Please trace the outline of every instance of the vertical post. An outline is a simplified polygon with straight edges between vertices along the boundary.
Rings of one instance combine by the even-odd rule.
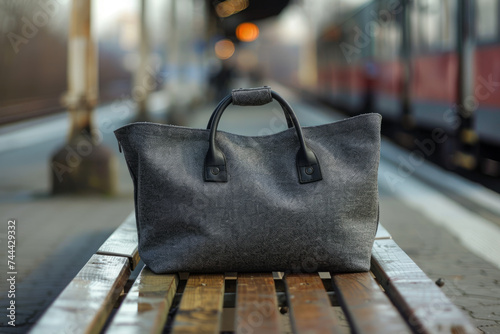
[[[138,107],[137,121],[148,121],[147,108],[147,103],[151,90],[150,82],[154,79],[151,77],[152,69],[150,66],[149,60],[150,42],[148,28],[147,30],[146,15],[147,11],[146,0],[141,0],[140,13],[140,30],[139,34],[140,38],[139,45],[139,66],[134,77],[134,89],[136,94],[134,94]]]
[[[71,17],[68,46],[68,61],[67,65],[68,85],[68,91],[64,99],[65,104],[71,112],[71,129],[69,135],[70,139],[80,135],[83,130],[90,135],[92,127],[92,117],[93,109],[97,103],[98,95],[98,74],[96,50],[91,33],[91,2],[87,0],[74,0],[71,10]]]
[[[203,41],[208,30],[208,17],[206,17],[206,10],[207,2],[201,1],[191,0],[191,28],[187,30],[191,30],[191,37],[189,42],[188,40],[188,48],[191,48],[187,52],[192,55],[192,60],[188,61],[193,65],[188,76],[190,79],[190,87],[191,91],[196,92],[193,96],[191,106],[193,107],[187,110],[192,110],[199,104],[206,100],[206,81],[204,75],[205,61],[204,56],[205,46],[203,45]]]
[[[67,143],[52,156],[50,164],[52,172],[52,190],[53,194],[68,193],[98,193],[113,194],[116,189],[116,162],[111,151],[99,143],[101,139],[94,127],[92,119],[93,110],[97,103],[98,97],[98,78],[97,49],[92,37],[91,20],[91,0],[73,0],[72,4],[68,45],[68,91],[62,99],[68,109],[71,123]]]
[[[166,95],[169,100],[169,105],[171,108],[174,103],[175,105],[175,95],[173,91],[176,83],[177,71],[177,55],[176,51],[177,41],[177,34],[176,27],[177,29],[176,0],[168,0],[168,12],[167,17],[168,25],[167,29],[169,33],[167,34],[166,47],[166,57],[167,69],[168,73],[166,85],[164,87]]]
[[[183,125],[185,122],[184,117],[180,111],[183,97],[182,91],[181,50],[181,20],[180,15],[182,15],[181,11],[179,7],[181,3],[176,0],[170,0],[169,13],[169,36],[167,44],[167,59],[169,75],[168,76],[168,81],[165,87],[169,102],[169,106],[167,116],[167,123],[179,125]]]
[[[473,170],[477,165],[477,161],[478,137],[474,130],[474,115],[476,104],[474,93],[474,18],[474,3],[470,0],[460,0],[458,3],[457,23],[458,29],[458,41],[457,45],[458,59],[458,87],[457,85],[458,98],[457,115],[460,121],[460,125],[458,131],[459,146],[457,151],[453,157],[454,164],[462,168]]]
[[[414,121],[411,112],[410,93],[412,76],[411,53],[412,53],[411,46],[411,31],[410,8],[410,0],[403,0],[402,3],[403,8],[401,17],[402,35],[402,46],[401,51],[402,67],[402,80],[401,84],[402,108],[402,122],[403,128],[409,130],[414,127]]]
[[[305,1],[303,4],[303,9],[304,13],[303,17],[308,27],[308,32],[312,37],[305,40],[305,47],[300,48],[300,53],[298,74],[301,86],[307,87],[307,89],[312,89],[316,88],[317,78],[317,30],[318,30],[316,18],[320,7],[312,1]]]
[[[203,1],[192,1],[193,11],[192,23],[193,27],[194,53],[193,51],[195,68],[197,72],[193,79],[195,80],[192,89],[198,92],[195,97],[196,103],[200,103],[208,101],[207,93],[208,87],[207,73],[205,70],[208,66],[208,61],[209,57],[207,53],[210,38],[213,33],[212,29],[214,29],[211,22],[215,22],[213,16],[211,20],[209,13],[209,9],[207,9],[210,5]]]

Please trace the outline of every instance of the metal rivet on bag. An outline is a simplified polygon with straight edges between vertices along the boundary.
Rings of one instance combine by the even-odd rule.
[[[308,175],[309,175],[313,174],[314,170],[314,168],[312,167],[308,167],[305,169],[305,173]]]
[[[221,170],[217,167],[212,167],[210,170],[211,174],[216,175],[218,175],[220,171]]]

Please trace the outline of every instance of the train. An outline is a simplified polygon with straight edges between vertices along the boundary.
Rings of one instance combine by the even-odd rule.
[[[341,0],[337,0],[337,6],[332,6],[330,18],[321,27],[317,36],[317,83],[312,91],[322,100],[353,115],[365,112],[377,112],[383,116],[383,133],[409,149],[419,150],[424,155],[450,169],[475,171],[496,179],[500,174],[500,2],[493,0],[388,0],[366,1],[358,6],[345,6],[344,12],[339,12]]]

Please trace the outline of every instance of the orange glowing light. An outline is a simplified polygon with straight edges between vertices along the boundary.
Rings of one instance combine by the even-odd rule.
[[[259,28],[254,24],[249,22],[245,22],[238,25],[236,29],[236,36],[240,41],[245,42],[250,42],[256,40],[259,35]]]
[[[215,48],[215,53],[218,58],[223,59],[227,59],[231,57],[234,53],[235,51],[235,47],[233,42],[228,39],[224,39],[217,42],[216,41]]]

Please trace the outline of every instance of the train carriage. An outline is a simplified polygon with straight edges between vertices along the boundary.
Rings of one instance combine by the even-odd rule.
[[[421,136],[430,136],[435,129],[444,129],[449,139],[436,153],[442,155],[437,159],[449,166],[476,169],[494,176],[500,175],[500,57],[500,35],[499,28],[500,4],[495,0],[476,0],[447,1],[429,0],[397,1],[382,0],[378,1],[368,1],[341,14],[337,13],[319,35],[318,44],[318,90],[324,99],[352,114],[367,111],[374,111],[384,115],[384,130],[398,140],[401,133],[410,134],[413,139],[403,144],[411,147],[411,141]],[[467,157],[466,162],[456,157]]]

